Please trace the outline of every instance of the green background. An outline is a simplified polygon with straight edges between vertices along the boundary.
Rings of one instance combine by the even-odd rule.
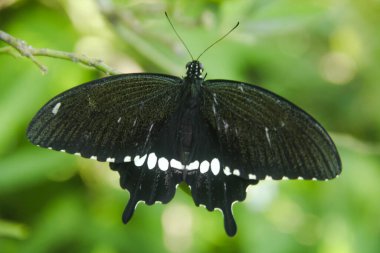
[[[256,84],[287,98],[314,116],[328,131],[336,143],[343,162],[343,173],[338,179],[327,182],[286,181],[282,182],[263,182],[249,189],[247,199],[233,206],[239,233],[233,238],[227,237],[224,231],[221,213],[207,211],[194,205],[190,196],[179,189],[170,204],[149,206],[140,204],[129,225],[122,225],[121,214],[130,194],[119,187],[117,173],[110,170],[106,164],[32,146],[25,138],[25,129],[35,113],[48,99],[69,88],[84,82],[104,76],[104,74],[74,62],[44,57],[37,59],[50,69],[44,76],[30,60],[4,53],[0,55],[0,252],[81,252],[104,253],[129,252],[308,252],[324,253],[380,252],[380,118],[379,114],[380,104],[380,2],[376,0],[357,1],[351,0],[313,0],[193,1],[29,0],[0,0],[0,29],[38,48],[48,48],[86,54],[101,59],[110,66],[123,72],[157,72],[181,76],[185,74],[185,64],[191,59],[165,19],[164,11],[168,11],[177,29],[195,56],[240,21],[240,26],[233,33],[201,57],[208,79],[216,78],[238,80]],[[0,48],[7,45],[0,41]]]

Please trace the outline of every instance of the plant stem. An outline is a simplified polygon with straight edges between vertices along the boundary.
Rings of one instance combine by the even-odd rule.
[[[4,47],[0,48],[0,53],[7,53],[15,55],[10,49],[12,48],[16,49],[21,56],[28,58],[45,74],[48,70],[47,67],[38,61],[35,56],[44,56],[72,61],[73,62],[78,62],[82,64],[96,69],[108,75],[120,74],[121,72],[116,70],[105,64],[102,60],[94,58],[87,57],[86,55],[69,52],[61,51],[45,48],[35,48],[28,44],[24,41],[20,39],[16,38],[5,32],[0,30],[0,39],[9,45],[11,47]]]

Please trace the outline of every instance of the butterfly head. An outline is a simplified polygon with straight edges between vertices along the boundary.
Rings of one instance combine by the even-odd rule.
[[[186,77],[191,78],[198,79],[198,78],[202,79],[203,66],[199,61],[195,60],[191,61],[186,64],[186,68],[187,72],[186,73]]]

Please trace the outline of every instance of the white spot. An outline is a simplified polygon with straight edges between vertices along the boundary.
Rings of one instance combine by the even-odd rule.
[[[158,159],[158,165],[161,170],[164,171],[168,170],[169,165],[169,161],[166,158],[162,157]]]
[[[148,169],[153,169],[156,165],[157,161],[157,157],[155,153],[150,153],[148,157],[147,163]]]
[[[63,149],[61,150],[59,151],[61,152],[65,152],[67,151]]]
[[[189,170],[195,170],[199,168],[199,160],[198,162],[197,160],[193,162],[188,165],[186,165],[186,169]]]
[[[162,204],[162,202],[160,201],[155,201],[155,204]]]
[[[90,159],[95,160],[97,160],[97,156],[91,156]]]
[[[220,208],[216,207],[214,208],[214,212],[215,210],[220,211],[223,215],[223,212]]]
[[[317,181],[318,179],[314,177],[315,178],[312,178],[313,181]]]
[[[78,152],[74,153],[74,155],[80,156],[82,155]]]
[[[226,166],[223,171],[225,172],[223,173],[227,176],[231,175],[232,174],[230,168],[227,166]]]
[[[133,124],[133,128],[135,126],[137,122],[137,118],[136,117]]]
[[[212,108],[214,115],[216,115],[216,111],[215,104],[214,105],[213,103]]]
[[[248,186],[245,191],[247,194],[251,191],[252,185],[248,185]]]
[[[61,105],[60,101],[59,103],[57,103],[54,107],[52,111],[52,112],[55,116],[57,114],[59,109]]]
[[[171,167],[176,169],[183,170],[185,166],[179,161],[175,159],[171,159],[170,164]]]
[[[240,176],[240,171],[238,169],[234,169],[236,170],[233,170],[233,174],[237,176]]]
[[[135,208],[136,209],[138,205],[142,203],[145,204],[145,201],[141,200],[140,200],[136,203]]]
[[[223,123],[225,131],[227,131],[227,130],[229,126],[227,122],[223,120]]]
[[[107,157],[106,162],[112,162],[110,163],[115,162],[115,158],[108,158]]]
[[[204,174],[205,173],[209,170],[210,163],[208,161],[204,160],[200,165],[200,172]]]
[[[135,166],[139,167],[143,165],[145,162],[147,155],[146,153],[145,155],[141,157],[138,155],[139,156],[135,156],[134,161]]]
[[[213,99],[215,104],[218,104],[216,97],[216,95],[217,94],[213,93]]]
[[[232,202],[231,207],[231,211],[234,211],[232,209],[235,204],[239,202],[240,201],[236,200]]]
[[[256,175],[252,174],[250,174],[248,175],[249,179],[254,180],[258,179],[257,178]]]
[[[199,204],[200,207],[206,208],[207,207],[203,204]]]
[[[282,120],[280,123],[281,127],[284,127],[285,125],[285,124]]]
[[[239,87],[238,87],[241,92],[244,92],[243,87],[240,83]]]
[[[148,134],[146,138],[144,146],[146,146],[148,142],[151,132],[152,128],[153,128],[154,124],[150,124],[152,125],[150,126]]]
[[[296,179],[300,180],[304,180],[304,178],[300,176]]]
[[[125,156],[124,161],[125,162],[131,162],[131,157],[129,156]]]
[[[281,180],[289,180],[289,178],[285,176],[281,178],[283,179]]]
[[[271,176],[267,175],[266,176],[264,179],[265,180],[273,180],[273,178]]]
[[[52,150],[52,147],[48,147],[49,150]]]
[[[119,117],[117,121],[117,123],[120,123],[121,121],[121,117]]]
[[[236,201],[232,202],[231,207],[231,212],[233,216],[233,208],[235,204],[239,202],[240,201],[234,200]]]
[[[220,171],[220,162],[217,158],[213,158],[215,159],[212,159],[211,164],[211,170],[214,175],[218,175],[218,174]]]
[[[269,134],[269,130],[266,126],[265,128],[265,132],[267,140],[269,144],[269,146],[271,146],[271,142]]]

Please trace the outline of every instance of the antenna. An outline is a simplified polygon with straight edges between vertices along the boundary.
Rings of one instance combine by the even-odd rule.
[[[188,52],[192,60],[194,60],[193,56],[187,46],[183,40],[177,32],[168,15],[166,11],[165,10],[165,15],[173,30],[184,46]]]
[[[200,60],[198,59],[207,51],[216,44],[222,40],[226,37],[234,30],[239,26],[239,22],[237,22],[237,24],[224,35],[209,46],[198,56],[196,60]],[[181,37],[177,32],[168,15],[166,11],[165,10],[165,15],[167,19],[173,30],[179,39],[182,43],[189,54],[192,60],[194,61],[194,58],[189,49]]]
[[[213,43],[208,47],[198,56],[196,60],[200,60],[198,59],[207,51],[216,44],[222,40],[227,36],[234,30],[239,26],[239,22],[237,22],[237,23],[233,28],[220,38]]]

